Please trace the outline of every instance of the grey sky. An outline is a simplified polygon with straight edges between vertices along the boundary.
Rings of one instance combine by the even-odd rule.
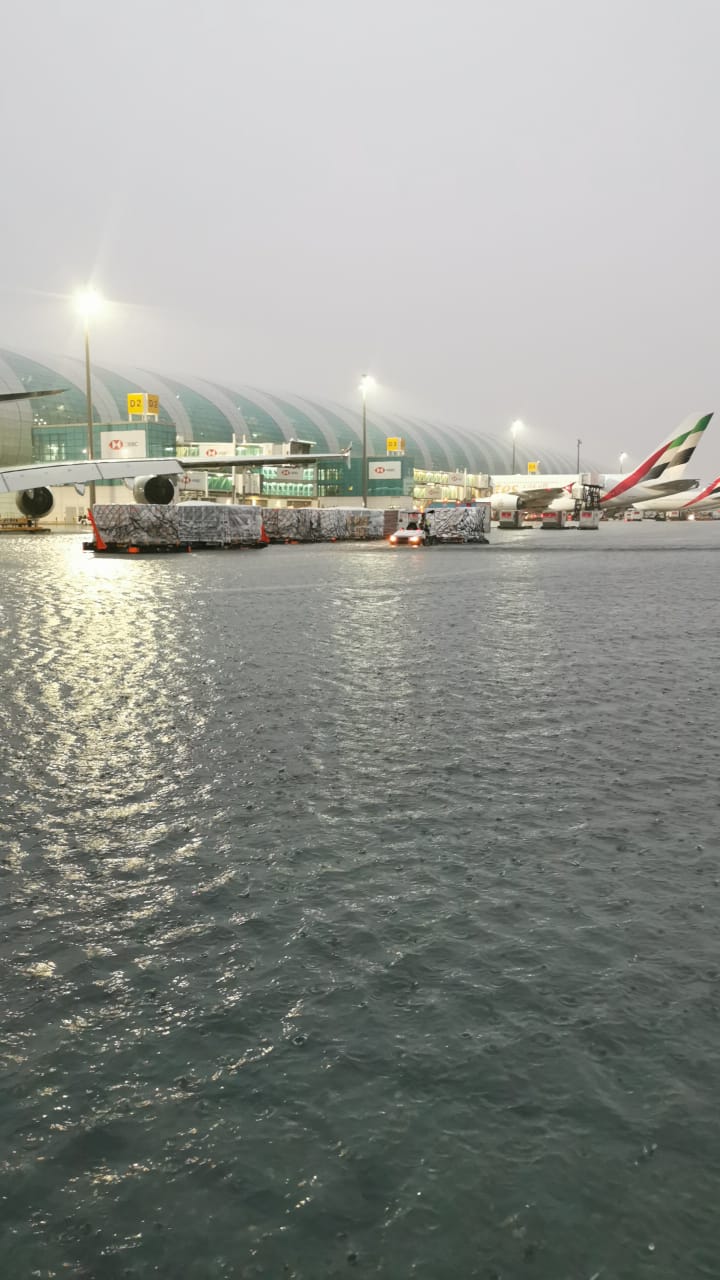
[[[637,461],[690,411],[720,408],[716,295],[720,13],[718,0],[210,0],[40,1],[34,5],[6,0],[1,92],[4,156],[0,346],[81,354],[79,329],[64,296],[90,276],[116,305],[94,328],[96,358],[353,400],[360,372],[377,373],[383,405],[502,432],[517,415],[574,454],[575,436],[609,469],[624,449]],[[714,424],[690,472],[708,478],[720,471],[720,420]]]

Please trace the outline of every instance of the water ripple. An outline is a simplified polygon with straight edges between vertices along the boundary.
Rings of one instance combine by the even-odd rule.
[[[3,538],[0,818],[2,1071],[0,1178],[8,1276],[124,1278],[338,1277],[354,1266],[374,1276],[637,1280],[716,1275],[716,1190],[720,1147],[713,1070],[720,1010],[718,947],[718,640],[713,611],[718,527],[626,527],[588,534],[502,536],[490,551],[399,556],[379,547],[281,547],[264,554],[91,561],[74,537]]]

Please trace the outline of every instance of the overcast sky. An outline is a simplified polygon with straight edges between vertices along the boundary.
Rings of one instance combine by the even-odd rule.
[[[115,304],[93,327],[95,358],[354,401],[359,375],[369,368],[378,378],[377,404],[502,433],[520,416],[536,436],[574,449],[577,435],[600,464],[613,469],[621,449],[637,461],[689,412],[720,408],[720,329],[717,306],[720,4],[717,0],[197,0],[35,0],[5,0],[2,69],[3,176],[0,346],[81,355],[81,334],[66,297],[88,278]],[[694,475],[720,473],[720,419],[697,455]]]

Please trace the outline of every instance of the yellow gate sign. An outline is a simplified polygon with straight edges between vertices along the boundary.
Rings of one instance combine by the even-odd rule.
[[[403,453],[405,448],[405,442],[404,438],[394,437],[388,437],[386,440],[386,451],[388,454],[395,453]]]
[[[530,461],[527,465],[527,474],[537,474],[539,469],[539,461]]]
[[[136,392],[127,394],[127,409],[128,417],[139,416],[153,416],[157,417],[159,414],[159,396],[146,393]]]

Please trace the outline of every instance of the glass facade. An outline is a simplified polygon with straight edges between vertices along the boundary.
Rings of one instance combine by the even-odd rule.
[[[243,385],[232,386],[203,380],[204,392],[179,380],[147,371],[129,374],[92,363],[95,422],[102,416],[118,423],[126,420],[126,396],[133,391],[155,392],[159,380],[168,390],[160,399],[160,422],[170,429],[182,408],[182,433],[198,441],[230,441],[235,437],[280,444],[296,435],[314,442],[315,452],[331,452],[352,442],[354,466],[362,447],[362,417],[359,393],[351,397],[351,408],[312,398],[258,391]],[[470,473],[508,474],[512,468],[512,442],[508,423],[495,434],[382,412],[382,395],[379,391],[367,405],[367,448],[373,456],[384,456],[386,437],[402,436],[418,467],[443,473],[466,469]],[[86,422],[84,360],[76,358],[62,360],[62,372],[54,368],[50,357],[42,361],[20,353],[0,349],[0,359],[15,378],[6,389],[17,389],[18,382],[25,390],[65,388],[61,395],[29,401],[33,422],[40,427],[78,424]],[[558,450],[538,447],[537,439],[522,448],[518,439],[517,460],[519,470],[525,469],[526,454],[539,462],[539,472],[546,474],[574,473],[577,459]],[[360,476],[352,472],[352,490],[361,491]],[[54,442],[59,451],[62,445],[60,438]]]
[[[68,426],[32,426],[32,445],[33,461],[37,463],[48,463],[68,461],[81,461],[87,457],[87,424],[74,423]],[[146,433],[146,455],[153,458],[174,456],[176,452],[176,432],[174,426],[161,423],[132,423],[132,430],[144,429]],[[116,430],[128,429],[130,424],[126,423],[98,423],[93,426],[93,450],[95,458],[100,458],[102,449],[101,432],[111,429]],[[114,487],[124,484],[123,479],[103,482]]]
[[[87,425],[76,423],[64,427],[42,426],[33,426],[32,434],[33,462],[45,463],[82,460],[87,457]],[[132,424],[132,430],[145,429],[147,456],[152,457],[174,456],[176,451],[176,434],[174,426],[150,422]],[[98,423],[93,428],[93,449],[96,459],[101,457],[101,433],[112,428],[129,429],[129,423]]]

